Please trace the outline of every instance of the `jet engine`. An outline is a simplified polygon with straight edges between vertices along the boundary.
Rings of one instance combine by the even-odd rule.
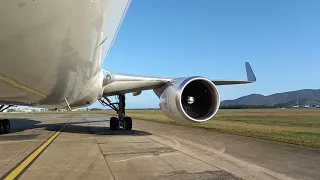
[[[162,92],[160,98],[160,107],[163,112],[170,118],[174,120],[186,121],[195,122],[203,122],[208,120],[212,118],[217,112],[219,108],[220,104],[220,96],[217,88],[215,84],[209,80],[201,77],[192,77],[188,78],[182,78],[174,79]]]

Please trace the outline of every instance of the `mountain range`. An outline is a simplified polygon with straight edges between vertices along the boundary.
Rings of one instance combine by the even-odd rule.
[[[303,90],[292,91],[280,93],[278,93],[266,96],[259,94],[253,94],[245,96],[232,100],[226,100],[221,102],[221,106],[240,105],[263,105],[272,106],[280,104],[291,104],[289,105],[297,104],[301,105],[303,103],[309,103],[320,104],[320,89],[301,89]]]

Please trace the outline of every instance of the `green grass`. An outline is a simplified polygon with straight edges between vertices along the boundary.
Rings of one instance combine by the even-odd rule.
[[[264,139],[312,147],[320,148],[320,110],[318,109],[311,110],[305,109],[288,109],[284,110],[278,109],[260,109],[258,110],[220,110],[214,118],[204,123],[198,123],[180,122],[174,121],[168,118],[159,110],[128,110],[127,115],[137,119],[153,121],[162,123],[179,125],[188,127],[201,128],[214,131],[238,135]],[[108,111],[106,112],[110,114],[114,112]]]

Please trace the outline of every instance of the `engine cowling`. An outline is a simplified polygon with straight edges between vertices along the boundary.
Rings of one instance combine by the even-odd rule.
[[[220,104],[220,96],[217,88],[215,84],[209,80],[201,77],[191,77],[189,78],[180,78],[172,80],[172,84],[165,88],[160,97],[160,107],[163,112],[170,118],[174,120],[186,121],[197,122],[203,122],[208,120],[212,118],[217,112],[219,108]]]

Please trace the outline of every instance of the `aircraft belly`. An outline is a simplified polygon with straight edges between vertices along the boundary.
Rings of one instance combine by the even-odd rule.
[[[41,105],[57,105],[65,103],[65,97],[71,103],[76,101],[89,91],[88,82],[100,72],[104,57],[112,44],[113,39],[129,0],[103,0],[93,1],[49,0],[47,1],[0,1],[0,94],[0,103],[12,101],[36,106]]]
[[[29,92],[28,89],[24,89],[24,90],[17,88],[14,87],[5,83],[5,82],[0,81],[0,96],[1,102],[0,104],[6,104],[25,105],[30,105],[29,102],[35,99],[40,100],[41,100],[41,94],[40,96],[35,94],[37,92]]]

